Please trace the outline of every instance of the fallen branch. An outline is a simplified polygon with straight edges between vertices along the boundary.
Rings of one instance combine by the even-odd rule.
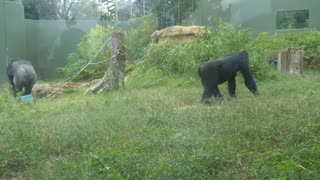
[[[109,41],[110,41],[111,37],[107,40],[106,40],[99,50],[97,52],[86,65],[82,67],[79,71],[74,74],[69,78],[67,79],[55,86],[48,90],[53,90],[52,92],[44,97],[43,98],[51,97],[54,94],[63,88],[69,83],[82,73],[87,67],[93,64],[95,64],[93,62],[105,47]],[[110,60],[115,56],[112,56],[108,59],[103,61],[97,62],[100,63],[105,62]],[[42,95],[44,93],[43,91]],[[40,93],[39,95],[41,95]]]

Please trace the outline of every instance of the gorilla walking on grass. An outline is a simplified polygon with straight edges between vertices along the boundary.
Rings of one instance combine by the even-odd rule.
[[[228,90],[231,97],[236,97],[236,76],[238,71],[240,71],[244,78],[246,87],[255,95],[260,95],[257,89],[256,84],[251,74],[249,67],[249,59],[247,51],[241,51],[221,57],[215,60],[212,60],[204,63],[199,67],[198,72],[201,79],[202,83],[204,89],[202,97],[202,102],[209,103],[209,99],[212,95],[219,100],[222,96],[219,90],[218,85],[228,81]]]
[[[29,61],[23,59],[13,58],[7,67],[7,73],[9,81],[12,86],[12,89],[14,96],[17,96],[17,93],[22,92],[23,96],[27,95],[31,95],[32,89],[37,79],[37,76],[35,71],[32,65]]]

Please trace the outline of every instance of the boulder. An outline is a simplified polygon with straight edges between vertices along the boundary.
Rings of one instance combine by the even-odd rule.
[[[170,41],[178,43],[190,41],[195,41],[198,34],[200,34],[200,35],[205,33],[205,27],[203,26],[172,26],[164,29],[155,31],[151,36],[152,44],[157,44],[157,43]]]

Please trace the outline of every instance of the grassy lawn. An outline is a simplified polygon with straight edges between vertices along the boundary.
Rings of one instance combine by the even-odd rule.
[[[34,179],[224,179],[315,179],[320,177],[320,72],[309,72],[304,78],[280,77],[276,80],[257,83],[261,96],[256,98],[248,91],[239,78],[237,86],[237,98],[228,98],[226,85],[219,86],[225,98],[221,105],[206,106],[200,103],[202,88],[198,81],[179,86],[170,84],[146,87],[141,87],[130,84],[126,90],[96,95],[84,96],[82,90],[69,91],[54,98],[36,100],[32,103],[17,102],[3,90],[0,97],[0,178],[9,179],[13,178]],[[178,79],[173,82],[185,82]]]

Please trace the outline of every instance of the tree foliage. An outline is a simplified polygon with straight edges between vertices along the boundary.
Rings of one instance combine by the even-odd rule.
[[[158,29],[161,29],[169,26],[176,25],[181,25],[183,21],[190,18],[190,16],[194,10],[198,1],[199,0],[150,0],[150,1],[152,5],[152,13],[156,16],[158,25]]]
[[[98,52],[98,54],[94,60],[92,65],[85,69],[75,80],[86,80],[91,79],[98,78],[102,77],[107,67],[107,63],[111,56],[111,47],[106,45],[100,53],[99,51],[104,45],[110,35],[111,37],[112,27],[105,27],[98,25],[95,28],[91,29],[89,33],[82,38],[80,42],[77,46],[77,53],[73,53],[69,54],[68,61],[67,65],[58,69],[60,71],[67,77],[69,77],[78,72],[91,60],[92,60]]]
[[[146,16],[131,19],[129,22],[130,31],[126,32],[125,37],[125,41],[127,57],[127,61],[130,63],[134,63],[139,61],[145,54],[148,47],[149,47],[150,39],[151,34],[156,30],[156,26],[155,23],[150,15]]]
[[[308,28],[309,26],[309,10],[293,10],[289,11],[278,11],[277,14],[277,18],[276,25],[277,29],[291,29]]]
[[[25,15],[25,19],[32,19],[36,20],[40,19],[49,20],[55,20],[59,19],[66,20],[83,19],[94,18],[98,18],[100,14],[98,8],[99,4],[94,1],[80,0],[22,0],[22,4],[24,5]]]
[[[196,8],[197,2],[200,0],[137,0],[133,1],[117,0],[117,7],[114,0],[102,0],[104,3],[104,5],[113,16],[115,16],[115,9],[117,12],[118,20],[127,20],[133,17],[139,17],[147,15],[151,13],[156,17],[158,29],[161,29],[170,26],[175,25],[179,25],[183,24],[187,20],[191,19],[191,14]]]
[[[199,24],[212,27],[218,27],[219,21],[220,20],[227,21],[227,23],[230,19],[231,15],[231,6],[230,6],[226,4],[222,4],[222,0],[213,0],[207,1],[209,0],[199,0],[198,4],[197,2],[197,7],[193,14],[193,20],[195,24]]]

